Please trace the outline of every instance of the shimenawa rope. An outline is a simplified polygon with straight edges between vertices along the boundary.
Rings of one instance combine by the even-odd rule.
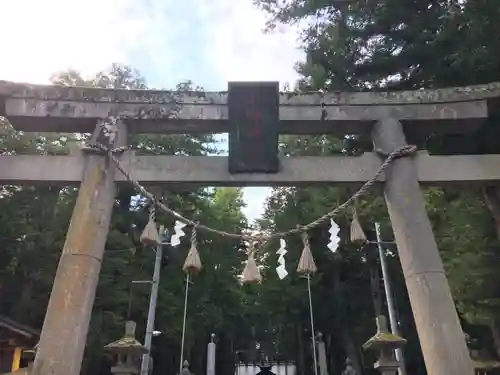
[[[180,221],[199,229],[218,234],[226,237],[248,241],[255,241],[262,243],[273,239],[285,237],[286,235],[301,233],[307,231],[319,225],[325,221],[336,216],[340,212],[346,209],[356,200],[368,192],[377,181],[380,176],[395,159],[413,154],[417,151],[417,147],[413,145],[405,145],[389,153],[373,177],[366,182],[346,201],[315,220],[305,225],[294,228],[287,231],[268,234],[246,234],[232,233],[210,227],[196,222],[181,215],[169,208],[137,181],[133,179],[129,172],[125,170],[116,154],[122,153],[128,150],[128,147],[110,148],[100,143],[87,143],[82,149],[82,151],[91,152],[104,152],[116,166],[116,167],[134,187],[140,193],[155,203],[158,208],[167,213],[173,216]],[[381,157],[386,155],[383,153],[375,150]]]

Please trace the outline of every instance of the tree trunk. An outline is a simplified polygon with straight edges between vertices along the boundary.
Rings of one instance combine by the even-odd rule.
[[[356,372],[356,374],[360,375],[363,373],[359,358],[359,353],[357,349],[351,333],[350,328],[346,325],[344,325],[342,330],[343,332],[343,337],[345,345],[345,349],[348,357],[351,361],[353,367]]]
[[[489,323],[488,325],[490,329],[492,336],[496,354],[498,359],[500,359],[500,333],[495,319],[492,319]]]
[[[489,186],[484,189],[483,193],[487,207],[494,221],[494,224],[497,235],[498,240],[500,241],[500,187],[496,186]],[[490,329],[492,336],[497,356],[500,360],[500,333],[495,319],[492,319],[488,325]]]
[[[25,279],[29,280],[24,284],[22,289],[21,294],[11,313],[13,318],[22,323],[26,323],[27,324],[32,322],[28,319],[30,310],[29,307],[32,300],[33,288],[33,283],[32,278],[27,274]]]
[[[381,283],[380,275],[377,268],[377,264],[375,260],[373,260],[370,265],[370,276],[371,290],[373,305],[374,303],[375,316],[379,316],[382,315],[382,297],[380,285]]]
[[[494,186],[490,186],[483,189],[483,193],[487,207],[494,221],[495,228],[497,236],[500,241],[500,187]]]
[[[297,369],[298,374],[303,375],[305,375],[305,365],[304,350],[304,346],[302,332],[302,326],[299,322],[299,324],[297,327],[298,348]]]
[[[336,275],[334,284],[335,294],[337,297],[337,302],[340,308],[339,321],[341,328],[345,351],[347,356],[351,361],[354,369],[358,375],[362,375],[362,369],[359,358],[359,354],[356,348],[349,325],[347,313],[345,307],[344,300],[345,302],[343,288],[339,278],[339,273],[337,269],[334,275]]]
[[[328,360],[328,370],[329,374],[333,374],[337,373],[335,363],[335,361],[332,340],[332,335],[328,333],[325,338],[326,351]]]

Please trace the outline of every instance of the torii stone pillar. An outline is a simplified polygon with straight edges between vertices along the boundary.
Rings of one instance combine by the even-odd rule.
[[[216,352],[215,335],[213,332],[210,336],[210,341],[207,346],[207,357],[206,374],[209,375],[214,375],[216,374],[215,370],[216,360]]]
[[[384,192],[408,292],[428,375],[473,375],[474,371],[465,340],[451,294],[439,252],[425,208],[414,162],[411,157],[403,157],[393,162],[386,172],[386,181],[384,187]],[[375,148],[388,153],[407,144],[401,122],[394,119],[386,119],[377,122],[371,132]]]
[[[89,154],[85,157],[86,164],[76,203],[72,215],[67,235],[58,266],[45,318],[33,369],[32,375],[79,375],[97,286],[115,197],[115,167],[106,155]],[[120,147],[126,144],[127,133],[125,125],[120,121],[116,121],[116,132],[106,134],[105,129],[98,124],[91,139],[110,147]]]

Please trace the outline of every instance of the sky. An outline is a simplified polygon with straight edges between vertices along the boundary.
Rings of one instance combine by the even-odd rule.
[[[152,88],[172,88],[180,81],[190,79],[197,85],[202,85],[207,91],[227,89],[227,81],[236,80],[248,81],[259,80],[280,81],[281,85],[288,83],[293,84],[298,77],[294,69],[295,63],[303,59],[303,53],[298,47],[298,29],[284,26],[271,34],[263,33],[266,15],[251,4],[253,0],[18,0],[2,0],[0,4],[0,34],[2,38],[2,57],[0,61],[0,79],[33,83],[46,83],[53,73],[73,68],[86,75],[105,69],[113,62],[128,64],[139,70]],[[269,188],[244,188],[244,195],[247,206],[245,213],[251,221],[262,213],[264,201],[269,192]]]

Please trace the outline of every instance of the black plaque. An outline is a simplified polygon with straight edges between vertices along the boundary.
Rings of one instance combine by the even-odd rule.
[[[245,173],[277,173],[279,169],[278,148],[279,126],[279,82],[229,82],[228,87],[228,102],[229,136],[229,170],[230,174]]]

